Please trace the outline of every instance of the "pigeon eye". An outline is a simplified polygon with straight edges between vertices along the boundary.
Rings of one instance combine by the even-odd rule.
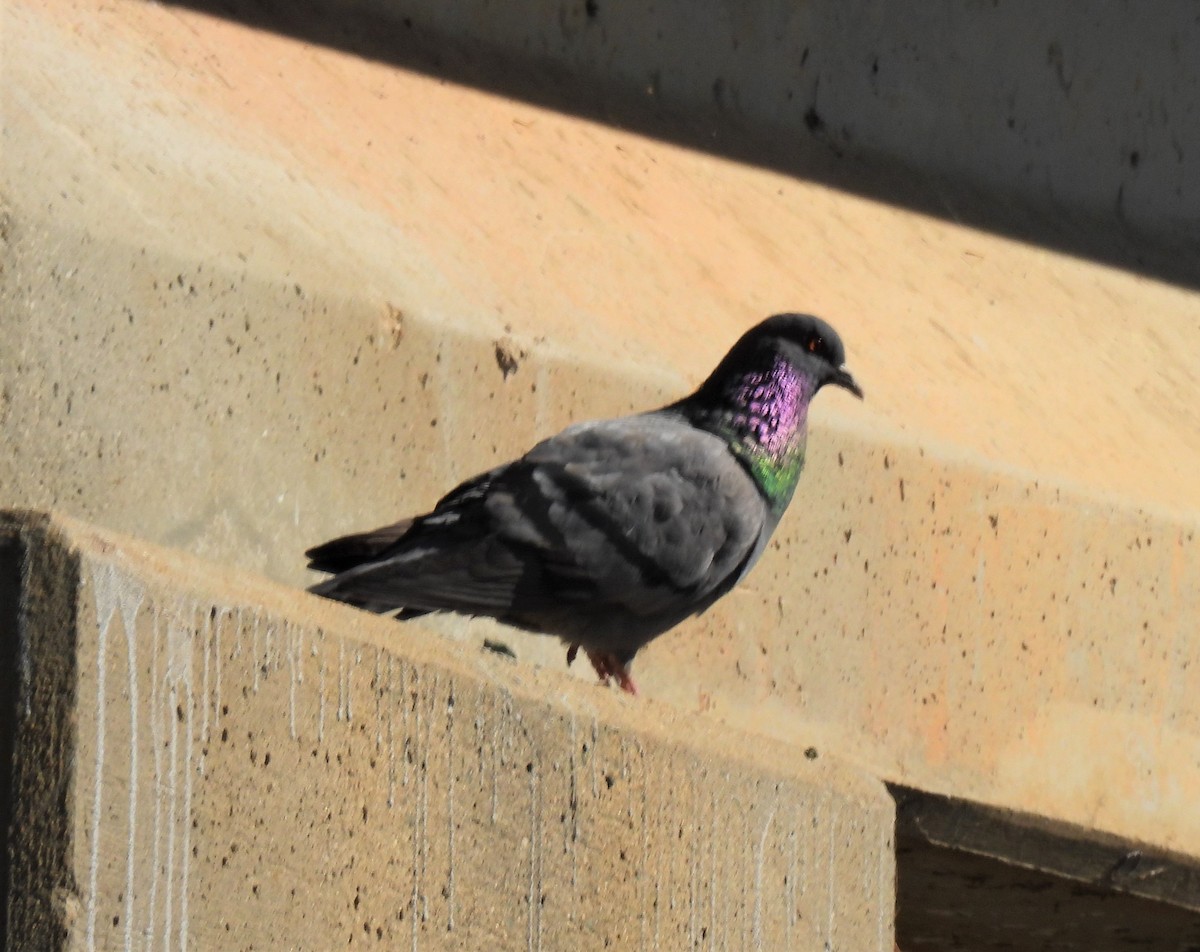
[[[808,340],[807,345],[807,349],[809,353],[816,354],[824,350],[824,342],[822,338],[818,337],[813,337]]]

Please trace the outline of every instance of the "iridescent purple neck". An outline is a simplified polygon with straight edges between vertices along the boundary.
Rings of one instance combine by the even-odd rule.
[[[752,369],[730,379],[725,389],[727,424],[735,436],[760,448],[769,457],[777,460],[803,448],[806,435],[808,406],[817,386],[811,376],[803,373],[780,355],[775,355],[773,364],[768,369]]]

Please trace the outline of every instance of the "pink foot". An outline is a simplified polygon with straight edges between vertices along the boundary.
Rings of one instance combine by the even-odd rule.
[[[634,696],[638,695],[638,689],[631,675],[624,664],[620,662],[614,654],[606,652],[596,652],[584,649],[602,684],[607,684],[610,678],[614,678],[622,690]],[[572,656],[569,650],[568,655],[569,661]]]

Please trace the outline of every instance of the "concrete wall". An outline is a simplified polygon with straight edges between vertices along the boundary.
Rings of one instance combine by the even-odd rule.
[[[1200,784],[1200,641],[1197,637],[1200,419],[1188,395],[1200,388],[1200,302],[1195,293],[762,169],[749,167],[339,51],[177,7],[59,1],[6,4],[0,301],[0,502],[62,511],[298,587],[305,545],[428,506],[446,488],[572,420],[649,406],[698,382],[744,326],[775,309],[808,308],[841,329],[867,403],[822,394],[815,410],[808,471],[774,546],[744,585],[710,613],[656,642],[637,663],[645,694],[691,715],[858,762],[877,777],[1081,827],[1193,861],[1200,853],[1195,800]],[[441,632],[468,645],[496,636],[517,650],[523,670],[564,665],[558,644],[453,620]]]
[[[23,666],[15,761],[16,810],[9,949],[240,948],[642,949],[695,947],[890,950],[894,898],[893,803],[880,783],[827,757],[815,759],[658,709],[652,723],[636,703],[528,670],[492,654],[451,648],[417,625],[398,641],[395,626],[66,520],[7,516],[0,527],[0,549],[10,554],[19,540],[24,568],[18,623]]]

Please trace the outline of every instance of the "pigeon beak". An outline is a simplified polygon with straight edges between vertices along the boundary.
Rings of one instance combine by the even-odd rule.
[[[861,400],[864,396],[862,389],[849,372],[844,367],[835,369],[829,381],[830,382],[851,392]]]

